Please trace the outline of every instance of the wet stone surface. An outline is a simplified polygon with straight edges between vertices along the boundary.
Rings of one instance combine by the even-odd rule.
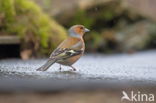
[[[77,68],[77,71],[73,72],[69,70],[72,68],[68,67],[62,66],[62,71],[59,71],[59,65],[55,64],[48,69],[48,70],[44,72],[38,71],[35,70],[42,65],[48,59],[42,59],[26,60],[26,61],[18,59],[8,59],[0,60],[0,79],[22,79],[20,78],[28,79],[33,78],[38,79],[42,79],[46,78],[46,79],[67,80],[71,80],[69,79],[76,80],[95,80],[116,81],[127,81],[138,82],[136,81],[143,82],[151,82],[156,84],[156,50],[151,50],[153,51],[148,51],[132,54],[121,54],[106,56],[108,55],[94,54],[89,54],[82,57],[78,62],[74,64],[74,67]]]

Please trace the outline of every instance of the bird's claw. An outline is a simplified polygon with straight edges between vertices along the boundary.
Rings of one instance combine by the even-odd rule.
[[[72,68],[71,71],[76,71],[76,67],[75,69],[72,65],[71,68]]]

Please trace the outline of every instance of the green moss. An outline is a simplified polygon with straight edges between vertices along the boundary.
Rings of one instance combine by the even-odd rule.
[[[86,11],[82,10],[78,10],[75,14],[73,18],[72,16],[73,19],[71,19],[70,26],[73,25],[78,24],[82,24],[86,26],[87,28],[91,28],[91,26],[92,26],[94,22],[94,18],[88,16]]]
[[[44,53],[48,53],[50,48],[51,49],[52,49],[56,47],[62,40],[66,38],[66,33],[65,29],[56,22],[51,18],[50,18],[45,14],[42,11],[35,3],[29,0],[0,0],[0,14],[4,14],[5,15],[4,19],[4,23],[3,25],[5,28],[5,30],[6,34],[15,35],[17,35],[21,37],[22,40],[23,38],[24,45],[30,44],[31,42],[32,49],[34,49],[36,51],[44,51]],[[29,48],[30,48],[30,47],[26,47]]]
[[[1,13],[5,16],[6,22],[13,22],[14,20],[15,14],[14,1],[15,0],[0,0],[0,13]]]
[[[111,10],[104,10],[106,11],[102,11],[104,12],[100,14],[102,15],[98,17],[101,18],[107,21],[110,20],[114,19],[112,18],[115,17],[115,13]]]
[[[100,47],[98,46],[104,45],[104,40],[100,35],[98,32],[94,31],[92,31],[92,32],[87,35],[87,33],[85,37],[86,42],[86,46],[87,44],[86,49],[89,51],[98,51],[96,50]]]

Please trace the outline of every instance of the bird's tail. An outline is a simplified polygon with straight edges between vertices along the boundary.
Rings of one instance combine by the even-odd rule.
[[[37,71],[45,71],[52,65],[57,61],[54,59],[49,59],[44,65],[37,69]]]

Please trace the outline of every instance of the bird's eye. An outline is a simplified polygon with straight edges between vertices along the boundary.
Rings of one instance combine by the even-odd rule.
[[[83,27],[80,27],[80,29],[83,29]]]

